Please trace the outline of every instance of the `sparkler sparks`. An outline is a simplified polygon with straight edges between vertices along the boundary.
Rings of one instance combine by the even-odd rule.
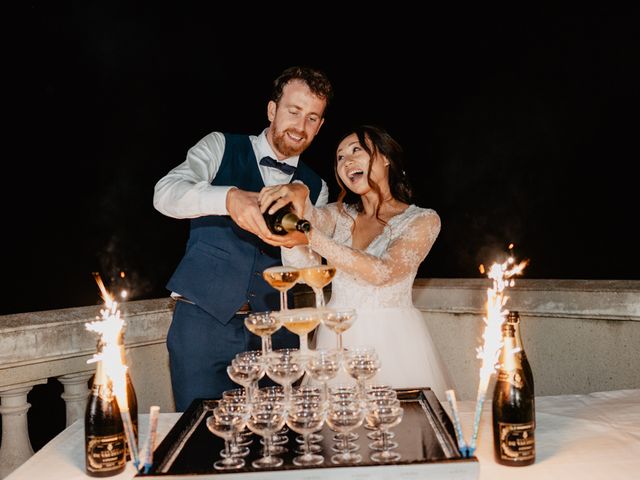
[[[97,317],[96,321],[84,323],[87,330],[96,332],[100,335],[99,344],[99,351],[86,363],[93,363],[97,361],[102,361],[103,367],[113,386],[113,391],[120,411],[124,426],[127,440],[131,453],[131,457],[135,467],[139,467],[138,449],[128,405],[126,387],[126,372],[128,367],[122,361],[119,342],[125,322],[121,317],[118,307],[118,302],[114,301],[113,297],[107,290],[99,274],[93,273],[101,293],[101,297],[105,303],[105,307],[100,310],[101,318]]]
[[[487,289],[486,317],[483,317],[485,328],[482,336],[484,344],[477,348],[477,358],[482,360],[479,375],[479,380],[472,438],[469,448],[469,456],[472,456],[476,448],[480,418],[488,386],[491,376],[496,371],[500,349],[502,345],[501,327],[508,312],[504,307],[509,297],[504,294],[505,288],[515,286],[514,276],[520,275],[530,261],[524,260],[516,264],[514,257],[510,255],[504,263],[494,263],[490,268],[486,276],[493,280],[492,288]],[[509,244],[509,250],[513,251],[513,244]],[[484,266],[480,265],[480,270],[484,273]]]

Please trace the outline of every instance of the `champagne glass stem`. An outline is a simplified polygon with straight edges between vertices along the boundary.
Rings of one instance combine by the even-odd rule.
[[[284,402],[287,407],[290,405],[291,399],[292,385],[291,383],[287,383],[283,385],[284,389]]]
[[[271,459],[271,450],[272,438],[272,434],[263,437],[264,441],[264,452],[263,457],[270,459]]]
[[[365,400],[366,398],[366,388],[365,379],[360,377],[357,381],[359,393],[361,400]]]
[[[300,352],[307,352],[309,351],[308,344],[308,334],[304,333],[306,334],[303,334],[299,335],[300,345]]]
[[[233,437],[231,446],[230,450],[232,454],[235,454],[239,452],[240,448],[239,444],[242,440],[241,439],[240,432],[236,432]]]
[[[227,464],[231,463],[232,453],[231,455],[230,441],[227,439],[225,439],[225,445],[224,449],[225,453],[225,460],[222,462]]]
[[[338,352],[342,352],[343,349],[342,334],[341,332],[337,332],[337,348]]]
[[[324,296],[323,293],[323,289],[321,288],[316,288],[314,287],[313,289],[315,293],[316,301],[316,308],[320,308],[325,306]]]
[[[265,335],[261,337],[262,341],[262,349],[263,359],[266,359],[266,355],[270,352],[272,348],[271,343],[271,336],[269,335]]]
[[[342,452],[344,455],[348,454],[349,448],[348,433],[346,432],[342,432]]]
[[[250,381],[245,388],[246,394],[246,400],[248,404],[252,404],[254,395],[254,383]]]
[[[383,454],[384,456],[389,449],[389,445],[386,428],[381,428],[380,430],[380,434],[382,442],[382,448]]]
[[[305,451],[303,455],[306,458],[312,457],[312,454],[310,440],[310,434],[306,433],[303,436],[305,448]]]
[[[280,300],[281,310],[288,310],[287,297],[287,292],[285,291],[280,291]]]

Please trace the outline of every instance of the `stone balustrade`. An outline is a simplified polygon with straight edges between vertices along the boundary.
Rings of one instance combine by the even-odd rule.
[[[34,385],[44,383],[50,378],[57,378],[64,387],[62,395],[66,405],[66,424],[69,425],[84,415],[88,393],[88,382],[95,370],[95,364],[86,364],[96,351],[97,334],[87,330],[85,324],[95,320],[100,314],[101,305],[0,316],[0,413],[2,417],[2,442],[0,446],[0,480],[33,454],[27,428],[28,394]],[[121,304],[120,309],[126,324],[125,340],[127,359],[132,379],[136,388],[140,412],[146,412],[152,404],[159,405],[164,412],[175,411],[170,386],[165,341],[172,314],[173,302],[169,297],[155,300],[134,301]]]
[[[640,281],[527,280],[518,278],[515,287],[509,289],[506,308],[520,311],[522,322],[522,336],[536,380],[536,394],[543,395],[578,393],[640,387],[640,371],[637,354],[640,349]],[[66,405],[66,425],[70,424],[83,416],[88,392],[88,382],[95,368],[86,362],[95,352],[97,334],[86,330],[85,323],[95,320],[102,305],[0,316],[0,414],[2,418],[2,442],[0,446],[0,480],[33,454],[28,434],[27,415],[29,407],[27,395],[33,386],[56,377],[65,388],[62,396]],[[417,279],[414,285],[414,303],[422,312],[440,351],[452,374],[457,397],[461,399],[474,399],[477,391],[479,363],[476,354],[484,327],[486,291],[491,285],[486,279]],[[171,298],[127,302],[121,305],[121,312],[126,322],[125,343],[128,363],[137,394],[140,412],[147,412],[151,405],[159,405],[163,412],[174,411],[165,341],[173,306]],[[308,304],[302,292],[296,299],[295,305]]]

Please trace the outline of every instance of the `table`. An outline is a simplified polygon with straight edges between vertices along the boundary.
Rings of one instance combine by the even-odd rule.
[[[638,478],[640,470],[640,389],[591,393],[587,395],[565,395],[536,397],[536,463],[525,467],[505,467],[494,462],[491,426],[491,404],[487,400],[482,413],[476,453],[480,464],[479,480],[532,479],[605,479],[610,480]],[[89,477],[84,472],[84,444],[83,421],[79,420],[60,433],[26,462],[8,476],[5,480],[85,480]],[[475,401],[459,401],[458,406],[462,425],[467,441],[471,439]],[[179,417],[181,413],[160,413],[157,441],[161,441]],[[144,446],[148,425],[148,414],[139,414],[140,444]],[[130,461],[124,472],[111,478],[119,480],[134,478],[135,471]],[[202,477],[189,476],[190,480],[197,480]],[[255,474],[251,477],[259,479],[261,475]],[[442,405],[449,411],[447,402]],[[373,472],[377,467],[367,469]]]

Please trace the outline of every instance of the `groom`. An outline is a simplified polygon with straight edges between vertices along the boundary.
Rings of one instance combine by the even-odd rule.
[[[279,245],[289,246],[298,242],[270,233],[257,203],[258,193],[264,186],[300,180],[309,187],[312,201],[317,205],[327,204],[328,184],[298,159],[311,143],[324,123],[324,113],[333,95],[332,85],[322,71],[304,67],[290,67],[276,79],[267,108],[269,127],[256,136],[213,132],[203,138],[188,151],[186,160],[158,181],[154,193],[154,207],[169,217],[191,219],[190,233],[185,254],[166,286],[177,300],[167,338],[173,394],[177,411],[184,411],[196,398],[220,398],[223,391],[238,387],[228,377],[226,368],[237,353],[258,348],[259,340],[244,327],[244,319],[249,312],[279,309],[279,294],[262,279],[262,270],[281,263]],[[298,347],[298,337],[282,329],[273,336],[273,348]]]

